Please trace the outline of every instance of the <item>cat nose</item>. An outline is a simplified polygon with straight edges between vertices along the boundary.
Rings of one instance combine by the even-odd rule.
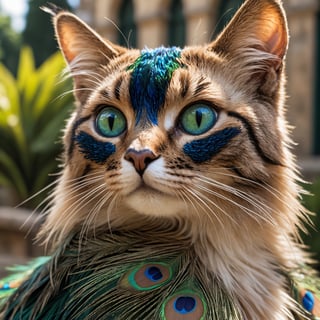
[[[131,149],[128,149],[124,157],[127,161],[131,162],[140,176],[142,176],[145,170],[150,163],[158,158],[160,156],[156,156],[151,150],[147,149],[140,150],[138,151],[134,149],[130,148]]]

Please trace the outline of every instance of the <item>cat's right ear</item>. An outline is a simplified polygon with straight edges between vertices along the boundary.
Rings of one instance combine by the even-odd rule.
[[[230,68],[233,68],[233,78],[241,81],[239,85],[246,85],[248,88],[256,90],[257,84],[261,93],[272,98],[276,92],[277,94],[282,73],[281,72],[288,45],[288,32],[287,23],[281,0],[246,0],[229,23],[215,41],[209,45],[208,49],[219,54],[231,63]]]
[[[69,66],[70,72],[74,80],[74,93],[77,100],[82,104],[84,104],[93,88],[97,86],[99,70],[102,66],[106,66],[110,60],[126,52],[125,48],[116,45],[104,39],[96,32],[81,20],[73,14],[62,10],[54,10],[51,8],[47,8],[46,11],[53,15],[53,19],[55,31],[60,48]]]

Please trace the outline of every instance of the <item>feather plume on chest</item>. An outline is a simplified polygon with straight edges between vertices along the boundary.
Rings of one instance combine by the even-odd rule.
[[[121,319],[275,319],[292,319],[299,308],[292,299],[288,273],[309,260],[297,243],[298,229],[307,212],[299,203],[300,190],[294,159],[290,152],[290,140],[284,113],[284,61],[288,44],[287,24],[280,0],[247,0],[216,40],[206,45],[197,47],[128,50],[103,39],[73,14],[62,11],[54,12],[54,22],[58,41],[74,81],[74,91],[77,107],[66,127],[64,138],[65,147],[64,166],[51,208],[39,236],[52,249],[53,257],[44,270],[38,270],[33,277],[39,285],[37,291],[29,282],[18,292],[30,291],[39,295],[34,301],[37,311],[48,317],[53,315],[50,304],[63,309],[58,319]],[[24,296],[24,304],[30,304],[30,296]],[[19,314],[19,305],[9,312]]]

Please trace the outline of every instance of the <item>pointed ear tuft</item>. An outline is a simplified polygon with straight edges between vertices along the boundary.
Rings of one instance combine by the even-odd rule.
[[[110,60],[126,52],[126,49],[116,45],[104,39],[97,33],[81,20],[73,14],[65,11],[59,11],[53,18],[56,34],[60,48],[69,66],[71,75],[74,79],[75,95],[82,105],[84,104],[93,88],[99,85],[99,72],[102,66],[107,66]]]
[[[214,43],[211,44],[212,49],[220,53],[234,56],[239,54],[239,52],[245,48],[251,48],[259,50],[282,59],[285,55],[288,44],[288,37],[287,24],[280,0],[247,0],[241,7],[228,25]]]

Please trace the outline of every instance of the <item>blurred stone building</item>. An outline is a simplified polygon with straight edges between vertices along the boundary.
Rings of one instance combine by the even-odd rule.
[[[211,40],[223,27],[243,1],[238,0],[118,0],[81,0],[77,14],[108,39],[126,46],[142,48],[163,45],[174,45],[179,46],[195,44],[202,44]],[[290,48],[287,56],[288,92],[288,98],[287,102],[289,122],[295,127],[293,134],[294,139],[297,144],[295,151],[298,155],[303,167],[313,176],[315,170],[320,175],[320,158],[315,157],[320,154],[320,0],[283,0],[287,14],[290,31]]]

